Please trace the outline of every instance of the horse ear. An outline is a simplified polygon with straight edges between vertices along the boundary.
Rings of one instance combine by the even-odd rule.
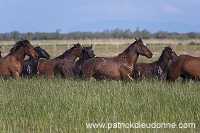
[[[141,38],[137,39],[141,42],[142,42],[142,39]]]
[[[94,44],[91,44],[90,49],[92,49],[93,45]]]
[[[137,38],[134,39],[137,41]]]

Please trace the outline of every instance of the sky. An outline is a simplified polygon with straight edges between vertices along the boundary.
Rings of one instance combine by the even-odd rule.
[[[117,28],[122,29],[129,29],[134,32],[137,29],[142,30],[146,29],[153,33],[154,32],[162,31],[183,33],[192,32],[200,32],[200,0],[0,0],[0,33],[4,33],[14,31],[18,31],[22,33],[31,32],[55,32],[59,29],[63,33],[67,33],[76,31],[87,32],[101,32],[107,29],[112,30]]]

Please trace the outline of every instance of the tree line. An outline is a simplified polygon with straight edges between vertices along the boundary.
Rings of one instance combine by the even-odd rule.
[[[129,29],[124,30],[120,29],[109,30],[105,30],[102,32],[78,32],[80,31],[75,32],[65,33],[61,33],[61,29],[60,31],[59,29],[54,32],[50,33],[38,32],[34,33],[30,32],[25,33],[21,33],[17,31],[13,31],[9,33],[0,33],[0,40],[17,40],[23,38],[29,39],[32,40],[68,40],[89,39],[117,39],[121,38],[126,39],[139,38],[139,37],[143,39],[153,39],[151,38],[158,39],[177,39],[181,40],[192,39],[200,39],[200,33],[193,32],[183,33],[175,33],[177,32],[170,33],[166,31],[159,31],[155,33],[151,33],[151,32],[145,29],[140,31],[141,30],[137,29],[134,31],[132,31]]]

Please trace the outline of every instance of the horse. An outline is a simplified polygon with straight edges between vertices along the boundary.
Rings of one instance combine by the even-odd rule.
[[[92,45],[89,47],[84,47],[84,49],[83,49],[78,61],[74,62],[73,62],[66,60],[61,60],[57,62],[54,68],[54,72],[56,76],[61,76],[59,77],[66,78],[79,77],[81,76],[81,72],[82,64],[88,59],[92,58],[96,56],[93,51],[92,49]]]
[[[109,79],[110,80],[124,80],[129,81],[133,80],[132,75],[134,67],[139,55],[146,56],[147,58],[151,58],[153,54],[152,53],[146,46],[146,45],[140,38],[138,39],[135,38],[135,41],[130,45],[121,53],[119,55],[112,58],[99,57],[95,57],[87,60],[83,63],[82,68],[82,78],[86,80],[88,80],[92,77],[93,77],[97,80]]]
[[[133,75],[134,79],[140,79],[140,81],[142,77],[146,78],[147,79],[154,79],[152,78],[164,79],[164,76],[165,78],[167,74],[167,70],[166,72],[169,63],[173,58],[177,56],[177,55],[171,47],[169,46],[170,47],[165,47],[164,50],[163,50],[161,55],[157,61],[150,63],[136,63]]]
[[[0,75],[2,76],[9,77],[7,76],[19,77],[22,71],[22,66],[25,56],[27,55],[31,57],[37,57],[38,55],[36,51],[35,51],[33,46],[32,46],[28,40],[24,39],[23,40],[16,42],[14,46],[10,49],[10,53],[4,57],[2,58],[0,58]]]
[[[1,52],[2,53],[0,50],[0,58],[2,58]],[[0,45],[0,49],[2,46],[3,45]]]
[[[46,58],[48,60],[50,59],[50,55],[43,49],[39,46],[38,46],[34,48],[38,55],[37,57],[30,57],[29,59],[25,60],[24,59],[22,73],[23,76],[28,76],[26,75],[32,76],[37,74],[37,68],[38,62],[40,58]]]
[[[184,78],[185,79],[191,80],[189,79],[196,80],[200,80],[200,57],[195,57],[188,55],[181,55],[176,57],[169,63],[169,65],[167,71],[167,78],[168,82],[175,82],[176,79],[180,76]]]
[[[68,50],[67,49],[64,53],[57,57],[53,59],[47,60],[39,60],[37,70],[38,68],[38,74],[41,75],[50,76],[54,76],[54,67],[56,63],[60,60],[65,59],[63,60],[75,61],[77,57],[79,57],[81,53],[82,50],[84,49],[82,45],[78,43],[79,44],[74,44],[74,46]]]

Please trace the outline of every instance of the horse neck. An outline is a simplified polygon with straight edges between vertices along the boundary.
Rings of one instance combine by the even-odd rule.
[[[168,65],[170,59],[166,57],[164,53],[162,53],[161,56],[160,56],[158,61],[157,62],[161,67],[166,68]]]
[[[18,62],[23,63],[25,56],[25,54],[23,50],[20,49],[18,50],[14,53],[13,53],[10,55],[11,57],[16,59]]]
[[[75,61],[78,56],[75,54],[72,53],[68,55],[69,56],[64,57],[64,59],[72,61]]]
[[[118,55],[118,58],[121,59],[119,60],[124,59],[125,62],[129,67],[134,68],[134,67],[139,55],[136,50],[135,48],[131,48],[134,50],[130,51],[128,50],[127,52],[126,50],[122,52],[122,53]]]
[[[73,50],[72,48],[70,49],[61,55],[55,58],[56,59],[64,59],[72,61],[75,61],[77,57],[76,51],[73,47]]]

